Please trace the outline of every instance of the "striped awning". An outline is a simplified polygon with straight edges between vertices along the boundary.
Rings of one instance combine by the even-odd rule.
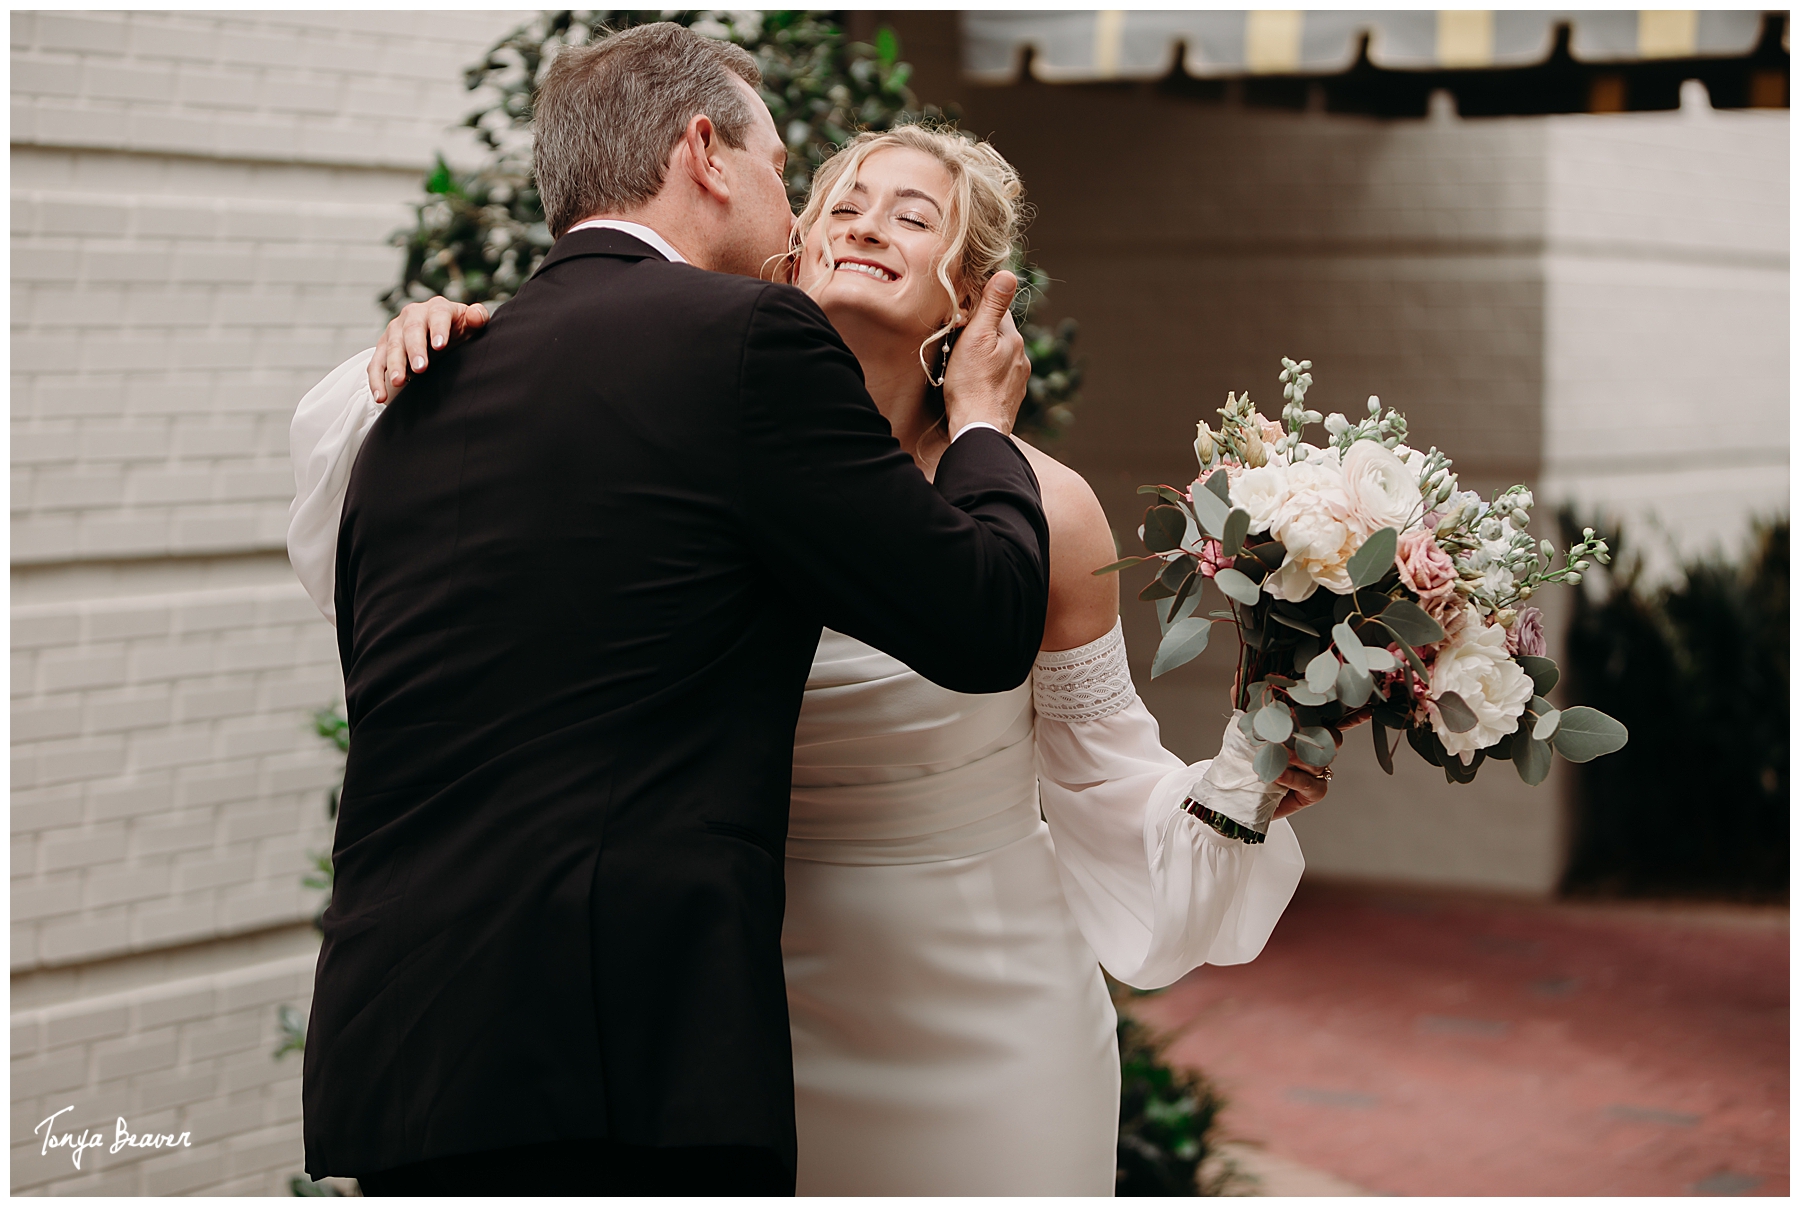
[[[1176,44],[1183,47],[1182,65],[1189,76],[1215,78],[1263,74],[1330,75],[1353,67],[1367,33],[1369,58],[1376,67],[1397,71],[1522,67],[1544,62],[1554,47],[1559,25],[1570,26],[1570,52],[1577,61],[1596,63],[1748,55],[1757,44],[1763,21],[1762,11],[1662,10],[1562,11],[1455,10],[1383,11],[1134,11],[972,10],[963,12],[965,74],[975,81],[1004,82],[1016,78],[1024,48],[1032,47],[1031,73],[1045,82],[1159,78],[1173,67]]]

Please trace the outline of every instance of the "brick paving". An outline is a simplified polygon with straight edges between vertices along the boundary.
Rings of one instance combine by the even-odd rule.
[[[1414,1195],[1788,1194],[1788,934],[1786,909],[1540,903],[1311,882],[1303,886],[1262,956],[1250,965],[1200,969],[1178,984],[1133,1006],[1148,1023],[1182,1030],[1171,1059],[1207,1070],[1230,1098],[1224,1129],[1276,1155],[1380,1193]]]

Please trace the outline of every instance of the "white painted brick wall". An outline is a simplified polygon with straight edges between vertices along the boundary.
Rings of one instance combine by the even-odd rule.
[[[303,930],[319,895],[300,886],[310,852],[330,846],[323,793],[338,775],[338,757],[310,732],[309,712],[342,698],[333,637],[285,568],[284,535],[292,484],[285,434],[298,397],[337,361],[372,342],[383,319],[374,297],[395,282],[402,256],[385,239],[405,224],[435,152],[466,163],[472,143],[456,125],[473,104],[461,75],[523,13],[453,12],[14,12],[12,30],[13,983],[14,987],[13,1188],[33,1193],[283,1193],[300,1166],[298,1060],[271,1061],[276,998],[305,1008],[312,958],[231,957],[200,979],[174,971],[122,990],[84,973],[176,952],[228,952],[257,935]],[[77,1123],[194,1131],[195,1148],[138,1159],[89,1155],[81,1172],[31,1146],[31,1125],[71,1101]]]
[[[522,15],[488,11],[441,10],[430,12],[13,12],[12,17],[12,143],[245,160],[415,168],[440,150],[465,159],[472,143],[444,129],[470,107],[460,72]]]
[[[330,847],[323,793],[339,775],[339,758],[310,731],[310,711],[342,696],[333,634],[296,583],[275,586],[19,607],[13,613],[12,967],[16,970],[72,963],[247,931],[310,917],[318,896],[298,884],[308,850]]]
[[[13,1011],[11,1058],[11,1164],[13,1193],[70,1195],[289,1194],[288,1178],[302,1170],[300,1056],[271,1057],[280,1042],[277,1008],[285,1004],[307,1011],[316,955],[308,953],[81,998],[60,1005]],[[68,1149],[44,1150],[43,1120],[66,1107],[51,1129],[57,1134],[100,1131],[106,1143],[84,1152],[78,1170]],[[110,1154],[120,1116],[135,1135],[189,1133],[190,1146],[163,1150],[129,1148]]]

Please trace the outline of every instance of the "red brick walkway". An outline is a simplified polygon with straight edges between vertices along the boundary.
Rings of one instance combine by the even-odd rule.
[[[1308,883],[1301,890],[1260,959],[1246,966],[1201,969],[1168,991],[1133,1004],[1140,1016],[1159,1027],[1187,1026],[1172,1059],[1207,1070],[1232,1100],[1223,1120],[1226,1132],[1379,1193],[1415,1195],[1557,1195],[1788,1194],[1788,937],[1785,911],[1542,904]]]

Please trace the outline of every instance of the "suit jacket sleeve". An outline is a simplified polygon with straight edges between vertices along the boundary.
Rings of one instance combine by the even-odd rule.
[[[779,285],[763,292],[749,323],[740,386],[744,510],[751,536],[788,588],[817,610],[826,625],[882,649],[941,686],[970,693],[1008,690],[1026,680],[1042,638],[1048,594],[1048,533],[1035,473],[1009,438],[981,428],[957,440],[941,459],[934,487],[901,448],[865,390],[859,365],[814,302],[799,290]]]

